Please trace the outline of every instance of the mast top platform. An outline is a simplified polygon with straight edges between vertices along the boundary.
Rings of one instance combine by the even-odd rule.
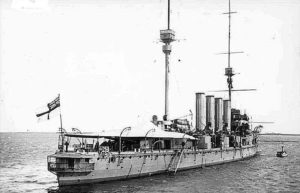
[[[232,67],[228,67],[226,68],[225,69],[225,76],[230,76],[230,77],[234,75],[235,75],[233,70]]]
[[[170,43],[174,41],[175,41],[175,31],[171,29],[168,29],[164,30],[160,30],[160,38],[162,42],[166,43]]]

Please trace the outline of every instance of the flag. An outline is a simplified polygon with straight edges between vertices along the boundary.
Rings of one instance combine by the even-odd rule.
[[[51,102],[47,104],[47,109],[39,113],[36,113],[36,116],[39,118],[45,115],[47,115],[47,118],[49,121],[50,117],[50,113],[59,107],[60,107],[60,96],[59,94],[57,98],[56,98]]]

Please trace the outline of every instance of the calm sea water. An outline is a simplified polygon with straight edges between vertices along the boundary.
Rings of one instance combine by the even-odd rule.
[[[0,192],[87,192],[91,193],[110,192],[300,192],[300,136],[260,136],[261,142],[260,144],[261,154],[253,158],[241,161],[199,169],[190,170],[176,173],[176,176],[170,176],[166,174],[157,175],[143,178],[120,181],[109,182],[84,186],[78,186],[59,188],[56,179],[55,175],[47,171],[47,163],[46,156],[55,152],[57,145],[57,134],[53,133],[0,133]],[[277,158],[275,155],[277,150],[280,150],[282,143],[277,141],[288,141],[283,143],[289,156],[285,158]]]

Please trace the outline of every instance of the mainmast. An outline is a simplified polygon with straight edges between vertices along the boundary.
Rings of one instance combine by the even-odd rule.
[[[228,66],[229,67],[225,68],[225,76],[227,76],[228,89],[229,99],[231,102],[231,89],[233,88],[232,83],[232,76],[234,75],[232,67],[230,65],[231,46],[231,14],[234,12],[231,12],[231,1],[229,0],[229,9],[227,13],[223,13],[226,14],[228,14],[228,45],[228,54],[227,52],[228,58]]]
[[[228,92],[229,97],[229,101],[232,101],[232,92],[235,91],[254,91],[257,89],[233,89],[233,85],[232,84],[233,80],[232,78],[235,74],[232,67],[231,66],[231,54],[233,54],[244,53],[241,51],[231,51],[231,14],[238,13],[236,12],[231,11],[231,0],[228,0],[229,5],[228,6],[228,12],[222,14],[228,14],[228,51],[224,53],[219,53],[222,54],[227,54],[228,56],[228,65],[226,69],[225,67],[225,76],[227,76],[227,78],[228,90],[220,90],[208,91],[211,92]]]
[[[174,32],[171,28],[170,30],[170,0],[168,0],[168,16],[167,29],[165,30],[160,30],[160,37],[161,41],[165,44],[162,47],[162,49],[165,55],[165,107],[164,120],[168,120],[169,112],[169,57],[172,49],[171,44],[175,39],[175,30]]]
[[[226,54],[228,55],[228,66],[229,67],[225,68],[225,76],[227,76],[228,92],[230,102],[231,100],[231,94],[233,86],[232,83],[233,82],[232,77],[235,75],[232,68],[230,64],[231,64],[231,54],[239,53],[243,53],[241,52],[231,52],[231,14],[238,13],[236,12],[232,12],[231,9],[231,0],[229,0],[228,10],[229,11],[223,14],[228,14],[228,50]]]

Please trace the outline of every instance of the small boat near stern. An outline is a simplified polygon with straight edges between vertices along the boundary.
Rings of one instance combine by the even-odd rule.
[[[279,157],[287,157],[288,155],[286,151],[285,152],[283,147],[285,146],[282,146],[282,150],[277,152],[276,156]]]

